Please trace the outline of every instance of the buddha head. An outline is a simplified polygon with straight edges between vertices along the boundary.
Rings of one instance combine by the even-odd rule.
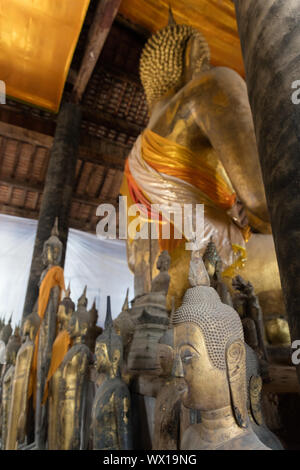
[[[42,256],[43,262],[45,266],[54,266],[59,264],[61,260],[63,247],[62,242],[58,239],[59,234],[58,229],[58,218],[56,218],[54,225],[52,229],[50,238],[44,243]]]
[[[16,329],[14,333],[10,338],[7,345],[6,352],[6,363],[8,364],[15,365],[18,351],[21,345],[21,338],[18,329]]]
[[[27,338],[28,339],[33,342],[38,331],[40,324],[40,318],[37,313],[36,310],[29,315],[24,318],[22,326],[22,334],[23,340],[24,342]]]
[[[89,325],[89,321],[87,309],[87,302],[86,293],[87,287],[85,287],[82,295],[78,300],[77,309],[72,315],[67,326],[67,330],[70,336],[74,342],[84,342],[88,329]]]
[[[233,414],[239,427],[247,427],[247,403],[245,346],[241,321],[237,313],[230,307],[222,303],[216,291],[212,288],[205,286],[197,285],[186,291],[181,307],[175,312],[173,321],[174,327],[174,340],[176,352],[176,369],[184,378],[187,384],[187,391],[184,396],[183,402],[186,407],[211,412],[231,405]]]
[[[170,267],[171,259],[169,254],[167,250],[165,250],[160,253],[160,254],[157,261],[157,269],[161,272],[168,272],[168,271]]]
[[[105,322],[105,329],[103,333],[99,335],[96,341],[95,351],[96,361],[96,368],[99,373],[103,373],[112,378],[120,375],[120,370],[123,358],[123,345],[121,337],[114,330],[111,313],[110,296],[107,299],[107,310]]]
[[[162,99],[172,92],[177,92],[186,82],[190,80],[205,67],[209,65],[210,54],[208,45],[205,39],[197,29],[187,25],[180,25],[175,23],[171,12],[168,25],[150,37],[143,51],[140,62],[140,76],[145,92],[148,104],[150,109],[158,101]]]
[[[67,327],[75,309],[75,305],[73,301],[71,300],[70,295],[71,293],[70,288],[70,284],[69,286],[62,301],[60,302],[57,315],[59,324],[63,328],[67,328]]]

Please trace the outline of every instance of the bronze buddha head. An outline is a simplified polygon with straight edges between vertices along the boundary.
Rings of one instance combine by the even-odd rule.
[[[44,243],[42,257],[43,262],[45,266],[52,266],[59,265],[62,257],[62,253],[63,247],[62,242],[58,239],[59,234],[58,229],[58,220],[56,217],[55,223],[52,229],[51,234],[48,240]]]
[[[162,272],[168,272],[168,271],[170,267],[171,259],[169,254],[167,250],[165,250],[160,253],[160,254],[157,261],[157,269]]]
[[[96,363],[96,368],[98,372],[106,374],[112,377],[120,376],[120,370],[123,358],[123,345],[121,337],[115,332],[112,321],[110,301],[110,297],[107,298],[107,311],[105,323],[105,329],[103,333],[99,335],[96,341],[95,351]]]
[[[238,314],[229,306],[222,303],[216,291],[212,288],[200,284],[186,291],[181,307],[175,312],[173,320],[174,330],[174,340],[176,352],[176,359],[175,370],[182,371],[180,375],[184,377],[188,388],[183,400],[186,407],[209,412],[223,408],[231,405],[233,414],[237,423],[241,427],[247,427],[247,404],[245,348],[242,324]]]

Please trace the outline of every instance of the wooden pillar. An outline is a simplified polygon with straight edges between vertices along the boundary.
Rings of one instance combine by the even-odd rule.
[[[234,0],[246,72],[246,78],[250,103],[252,111],[263,176],[279,267],[283,291],[287,309],[292,340],[300,339],[300,173],[300,106],[292,102],[292,84],[300,78],[299,44],[300,40],[300,0]],[[300,366],[298,366],[298,377],[300,380]]]
[[[52,148],[44,187],[33,254],[23,314],[24,317],[31,313],[38,296],[38,285],[41,274],[44,268],[41,257],[44,243],[49,237],[56,217],[59,217],[59,237],[63,244],[63,254],[61,264],[63,268],[65,257],[65,253],[68,235],[69,224],[68,223],[78,154],[81,117],[81,111],[79,106],[71,103],[68,103],[63,105],[58,116],[56,129]]]

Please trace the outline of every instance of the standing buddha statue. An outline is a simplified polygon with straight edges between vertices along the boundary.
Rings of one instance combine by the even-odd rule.
[[[141,204],[144,224],[152,223],[157,225],[158,242],[153,238],[150,244],[141,239],[129,238],[128,243],[128,262],[133,272],[148,278],[149,288],[152,276],[139,268],[151,254],[151,267],[161,250],[167,249],[171,257],[171,266],[169,272],[171,279],[168,300],[168,307],[174,295],[178,307],[187,287],[190,253],[185,247],[185,242],[191,240],[190,232],[183,227],[182,213],[186,204],[204,204],[204,234],[199,244],[202,255],[209,240],[212,235],[225,269],[233,266],[242,268],[245,276],[253,282],[256,289],[262,287],[265,291],[281,289],[278,269],[270,225],[252,118],[245,81],[234,71],[225,67],[211,67],[209,46],[200,31],[188,25],[175,23],[172,16],[168,25],[153,35],[146,44],[140,59],[140,76],[148,104],[150,119],[147,127],[137,139],[126,161],[121,194],[127,197],[128,205]],[[152,205],[176,205],[174,218],[165,213],[161,216]],[[168,240],[163,238],[163,224],[171,221],[171,235]],[[262,273],[256,269],[258,254],[266,268],[262,283]],[[260,233],[253,233],[249,241],[251,228]],[[176,222],[176,215],[180,218],[181,223]],[[248,260],[243,268],[246,253]],[[175,232],[184,236],[178,238]]]
[[[38,302],[38,314],[41,320],[40,328],[36,338],[36,345],[33,362],[32,373],[32,383],[33,403],[35,410],[35,444],[38,449],[44,449],[46,442],[47,425],[46,422],[47,415],[46,408],[43,404],[44,391],[51,361],[52,349],[57,330],[57,313],[58,307],[61,297],[61,291],[65,289],[63,270],[59,265],[61,261],[63,247],[62,243],[59,239],[58,224],[58,219],[56,218],[54,226],[52,230],[50,238],[44,243],[42,256],[45,269],[41,275]]]
[[[60,427],[59,434],[57,441],[60,450],[82,450],[86,441],[85,434],[89,431],[83,427],[86,421],[86,401],[89,366],[93,361],[93,356],[85,342],[88,329],[88,314],[87,309],[86,286],[84,291],[78,302],[77,309],[72,316],[68,325],[68,332],[73,344],[65,356],[60,368],[59,393],[59,405]]]
[[[75,305],[70,296],[71,295],[70,284],[63,298],[59,305],[57,315],[58,325],[58,333],[53,344],[51,362],[46,383],[44,394],[43,403],[45,403],[48,396],[48,450],[55,450],[59,449],[59,423],[60,419],[59,410],[59,385],[61,378],[62,370],[60,366],[71,345],[71,338],[68,330],[69,326],[70,320],[75,310]]]
[[[23,343],[18,352],[16,359],[15,369],[13,377],[10,406],[8,416],[8,428],[5,450],[16,450],[19,444],[24,442],[27,434],[28,416],[28,408],[29,402],[28,398],[30,385],[31,369],[35,346],[35,338],[40,325],[40,319],[35,311],[23,320],[22,333],[22,337]]]
[[[95,354],[96,358],[96,367],[98,372],[104,374],[104,378],[97,391],[94,401],[92,415],[92,438],[94,450],[132,450],[132,428],[131,417],[130,394],[126,384],[121,377],[121,370],[123,358],[123,346],[121,337],[114,330],[111,313],[110,301],[110,297],[108,297],[104,332],[97,338]]]

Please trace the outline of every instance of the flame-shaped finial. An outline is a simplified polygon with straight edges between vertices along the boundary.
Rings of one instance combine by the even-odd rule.
[[[173,26],[177,24],[174,18],[173,13],[171,6],[170,4],[169,7],[169,13],[168,26]]]
[[[111,307],[111,301],[110,296],[107,296],[107,309],[105,321],[105,329],[106,329],[112,326],[113,322],[112,320]]]
[[[58,217],[56,217],[55,220],[51,233],[51,236],[55,236],[59,237],[58,224]]]

